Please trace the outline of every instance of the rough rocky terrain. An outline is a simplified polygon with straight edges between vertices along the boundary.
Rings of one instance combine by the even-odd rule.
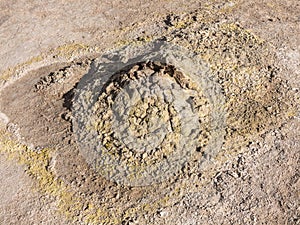
[[[0,224],[300,224],[300,151],[299,73],[300,65],[300,5],[296,0],[278,1],[265,0],[261,1],[135,1],[126,2],[116,1],[20,1],[10,2],[2,0],[0,4],[0,138]],[[130,67],[119,67],[115,62],[119,56],[122,62],[148,50],[146,46],[157,41],[176,46],[176,50],[156,61],[131,61]],[[162,170],[150,169],[156,175],[153,181],[147,170],[159,162],[166,162]],[[110,159],[118,160],[118,166],[112,163],[104,164],[105,155]],[[98,146],[105,147],[106,153],[94,151]],[[200,62],[199,67],[189,64],[190,60]],[[109,65],[108,73],[104,73],[103,65]],[[161,98],[154,97],[162,94]]]

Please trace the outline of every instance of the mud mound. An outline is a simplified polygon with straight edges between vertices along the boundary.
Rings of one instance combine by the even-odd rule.
[[[294,221],[298,206],[289,200],[297,195],[295,170],[286,173],[284,179],[279,172],[286,163],[295,169],[298,164],[296,151],[288,151],[275,140],[284,139],[289,131],[288,123],[297,113],[297,98],[295,92],[282,77],[275,51],[270,45],[237,24],[227,22],[224,17],[217,18],[204,11],[177,16],[169,15],[160,22],[152,37],[141,36],[135,39],[124,40],[123,44],[92,58],[44,67],[31,72],[1,89],[1,117],[6,124],[6,131],[1,133],[1,151],[22,163],[41,193],[55,203],[55,207],[72,223],[99,224],[195,224],[199,221],[210,224],[216,223],[263,223],[269,221],[268,209],[278,212],[278,221]],[[263,179],[269,165],[279,167],[275,176],[279,183],[276,188],[289,180],[290,189],[284,189],[278,198],[272,179]],[[270,207],[278,202],[279,206],[276,210]],[[281,204],[285,201],[291,204]]]

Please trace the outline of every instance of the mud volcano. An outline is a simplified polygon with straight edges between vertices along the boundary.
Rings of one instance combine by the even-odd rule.
[[[121,50],[110,54],[121,58],[112,57],[111,63],[104,63],[109,56],[102,56],[94,67],[101,68],[96,71],[89,72],[78,85],[76,92],[73,110],[74,116],[74,127],[79,139],[84,157],[101,173],[114,181],[133,186],[149,185],[154,182],[160,182],[178,173],[187,161],[193,161],[191,157],[199,158],[198,167],[206,160],[210,160],[220,149],[223,138],[221,129],[225,127],[225,114],[222,110],[223,98],[216,83],[208,79],[209,69],[199,60],[194,60],[187,50],[160,41],[156,41],[145,46],[133,47],[128,46]],[[112,64],[122,66],[120,71],[112,71]],[[148,61],[140,62],[141,58]],[[181,69],[174,67],[178,65]],[[209,149],[205,150],[207,144]]]

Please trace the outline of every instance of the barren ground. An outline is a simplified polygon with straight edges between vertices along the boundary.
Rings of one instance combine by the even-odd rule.
[[[300,63],[300,4],[297,0],[231,1],[118,1],[12,1],[0,0],[0,184],[0,224],[300,224],[300,151],[300,113],[299,109]],[[146,45],[157,39],[181,47],[193,53],[209,70],[212,86],[196,89],[183,73],[181,77],[161,66],[136,67],[122,75],[128,80],[134,74],[145,74],[150,70],[163,80],[168,78],[172,85],[197,91],[199,109],[197,115],[202,126],[195,149],[190,150],[191,156],[173,176],[149,185],[132,185],[119,183],[100,172],[91,165],[83,148],[92,142],[81,129],[78,136],[78,118],[89,118],[90,112],[76,101],[76,96],[86,96],[91,93],[99,80],[92,79],[102,55],[109,51],[127,54],[120,49]],[[112,145],[114,136],[104,121],[109,111],[108,103],[113,92],[125,87],[118,84],[119,80],[112,80],[108,89],[102,92],[107,105],[96,105],[97,121],[96,130],[100,136],[101,143],[125,162],[147,165],[152,160],[168,159],[168,151],[173,149],[167,144],[158,152],[137,155],[117,151],[120,147]],[[138,95],[135,100],[140,100],[138,111],[148,111],[148,118],[134,111],[127,121],[150,121],[155,109],[162,113],[161,120],[176,125],[176,113],[171,113],[159,101],[148,103]],[[199,162],[211,148],[218,148],[218,152],[205,167],[198,167]],[[218,121],[218,125],[208,126],[209,118],[222,118],[213,116],[216,110],[224,111],[224,121]],[[204,88],[217,87],[223,100],[205,97],[208,92]],[[132,128],[141,137],[148,129],[138,125]],[[128,146],[141,143],[127,139]],[[176,99],[180,99],[179,94],[171,94]],[[194,125],[190,120],[185,127]],[[164,110],[170,114],[165,117]],[[118,104],[118,99],[111,98]],[[176,140],[176,135],[169,138]],[[122,120],[118,126],[122,128]]]

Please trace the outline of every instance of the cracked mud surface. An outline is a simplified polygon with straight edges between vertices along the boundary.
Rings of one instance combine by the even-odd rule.
[[[74,19],[56,43],[44,38],[41,53],[37,58],[35,47],[43,34],[27,43],[28,49],[18,58],[3,45],[4,52],[1,56],[5,63],[1,67],[1,87],[0,180],[4,185],[0,192],[2,198],[0,218],[0,224],[270,224],[300,224],[299,176],[299,36],[299,6],[297,1],[253,3],[238,1],[222,3],[203,3],[200,8],[198,2],[192,2],[187,6],[178,1],[159,3],[153,1],[149,4],[158,4],[147,14],[147,7],[140,12],[140,19],[129,12],[117,22],[118,15],[124,11],[121,6],[114,5],[105,20],[111,22],[101,29],[94,22],[86,20],[84,27],[69,31],[81,18]],[[139,62],[114,74],[106,74],[109,78],[100,92],[96,92],[96,102],[91,112],[79,107],[87,119],[92,118],[93,126],[80,130],[88,133],[93,128],[100,143],[105,146],[109,154],[138,167],[151,165],[169,156],[181,142],[176,140],[177,135],[182,133],[182,127],[197,127],[197,134],[190,134],[191,130],[187,129],[184,144],[193,136],[198,142],[189,152],[190,156],[173,175],[150,185],[124,185],[109,177],[91,164],[81,149],[85,134],[78,135],[74,121],[79,114],[75,94],[88,92],[89,87],[97,87],[97,75],[103,54],[130,46],[137,48],[157,39],[182,47],[207,65],[212,83],[219,87],[224,100],[222,108],[226,114],[222,145],[212,162],[203,167],[198,167],[199,162],[208,150],[207,144],[215,135],[210,125],[216,108],[201,85],[196,88],[187,78],[194,78],[177,65],[153,62]],[[20,9],[19,1],[8,7],[4,1],[1,5],[6,16],[0,17],[0,29],[10,35],[14,26],[8,27],[13,22],[10,16],[12,8]],[[53,21],[47,14],[56,6],[51,3],[45,11],[40,10],[41,4],[23,6],[29,7],[34,16],[40,16],[41,25]],[[190,109],[187,119],[197,115],[197,120],[183,120],[179,110],[182,102],[186,102]],[[55,46],[65,44],[68,34],[73,34],[76,41],[86,39],[86,44],[72,44],[49,50]],[[91,5],[82,7],[96,17],[109,6],[98,8]],[[163,89],[166,95],[158,99],[155,93]],[[100,33],[110,24],[111,26],[102,39]],[[164,146],[153,151],[155,142]],[[24,37],[20,35],[14,38],[18,44]],[[24,35],[30,36],[24,21]],[[149,88],[148,81],[157,85]],[[66,13],[69,5],[65,3],[64,8]],[[182,99],[194,99],[195,101],[182,101]],[[77,8],[73,15],[80,15]],[[20,10],[15,15],[23,15]],[[174,9],[171,14],[167,9]],[[156,13],[157,17],[150,16]]]
[[[112,143],[111,150],[116,151],[120,148],[124,153],[130,151],[132,156],[138,159],[138,163],[149,163],[142,158],[149,154],[160,155],[159,157],[164,157],[176,148],[177,137],[181,131],[182,124],[178,115],[179,114],[188,116],[188,112],[184,112],[182,107],[175,106],[175,98],[184,101],[197,97],[198,105],[202,106],[201,101],[206,101],[194,92],[191,96],[185,96],[180,90],[184,83],[177,83],[178,77],[184,74],[171,71],[175,70],[169,66],[150,63],[144,64],[136,65],[124,74],[118,74],[108,85],[105,92],[99,96],[99,105],[95,110],[98,115],[97,118],[98,124],[96,125],[100,140],[104,145]],[[110,127],[104,123],[111,121],[113,114],[117,119],[114,125],[114,130],[117,130],[122,137],[118,139],[122,140],[124,146],[120,143],[113,144],[114,139],[117,139],[114,134],[108,135],[113,132]],[[190,119],[185,126],[193,127],[194,120]],[[188,107],[195,110],[197,102],[193,103]],[[149,88],[147,84],[150,79],[153,82]],[[165,91],[160,95],[154,94],[161,90]],[[155,148],[154,144],[158,144],[162,147]],[[123,94],[117,93],[122,90],[126,89]],[[199,139],[203,139],[199,135],[195,135]],[[156,162],[148,162],[152,164]],[[204,109],[206,104],[203,104]],[[188,129],[189,132],[193,129]],[[188,133],[187,136],[192,135]]]
[[[160,62],[149,62],[138,63],[128,68],[123,69],[107,79],[104,71],[96,76],[100,82],[94,80],[82,85],[84,89],[78,91],[78,100],[74,101],[75,118],[74,123],[83,154],[96,167],[99,172],[116,181],[121,181],[130,174],[131,178],[141,176],[143,177],[139,185],[149,185],[150,180],[161,182],[162,178],[166,179],[167,174],[177,172],[175,168],[186,161],[191,153],[202,149],[210,142],[211,119],[209,113],[213,108],[208,105],[217,102],[209,102],[197,82],[188,77],[171,65],[167,65]],[[84,88],[89,83],[104,83],[99,86]],[[91,152],[96,153],[95,157],[90,156]],[[130,185],[135,185],[133,181],[129,181]],[[169,51],[162,46],[162,51]],[[89,135],[94,130],[95,135]],[[93,103],[92,99],[98,99]]]

